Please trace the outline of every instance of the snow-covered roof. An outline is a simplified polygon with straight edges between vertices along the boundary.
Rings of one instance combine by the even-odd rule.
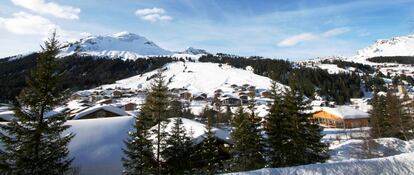
[[[342,106],[337,106],[333,108],[329,107],[321,107],[321,110],[339,117],[343,119],[350,119],[365,118],[369,118],[369,114],[367,113],[351,107],[349,106],[344,105]]]
[[[0,103],[0,112],[7,111],[8,111],[10,107],[5,105],[6,106],[1,106],[4,105]]]
[[[91,92],[87,91],[79,91],[74,94],[76,94],[83,97],[86,97],[91,95]]]
[[[45,112],[44,114],[44,118],[47,118],[55,116],[59,114],[61,114],[65,112],[65,111],[69,109],[66,107],[58,107],[50,111]],[[15,114],[14,111],[3,111],[5,112],[0,112],[0,118],[6,121],[10,121],[15,118]]]
[[[12,111],[3,111],[5,112],[0,112],[0,118],[6,121],[11,121],[14,117],[15,119],[14,112]]]
[[[227,93],[220,96],[222,97],[220,97],[222,100],[230,98],[239,98],[238,95],[231,93]]]
[[[72,118],[75,119],[79,119],[92,113],[100,110],[104,110],[109,112],[114,113],[120,116],[127,116],[131,115],[129,114],[120,108],[110,105],[97,105],[92,107],[91,107],[79,113]]]
[[[68,120],[66,124],[72,126],[62,134],[74,133],[76,135],[69,144],[69,157],[75,158],[72,164],[73,167],[79,167],[79,174],[102,174],[121,175],[123,169],[121,159],[124,155],[121,148],[125,148],[124,141],[128,136],[128,132],[133,131],[133,125],[135,121],[134,117],[130,116],[123,117],[116,117],[92,119],[76,120]]]
[[[321,106],[325,103],[327,102],[323,100],[314,100],[312,101],[311,101],[310,105],[313,106]]]
[[[99,104],[109,101],[111,101],[112,104],[112,99],[102,99],[100,100],[99,100],[94,103]]]
[[[50,111],[45,112],[45,118],[47,118],[55,116],[63,113],[68,110],[68,108],[63,106],[62,107],[58,107]]]

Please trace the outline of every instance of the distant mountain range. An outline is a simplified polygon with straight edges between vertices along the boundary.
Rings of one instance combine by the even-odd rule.
[[[76,54],[86,56],[93,56],[113,58],[120,58],[124,60],[135,60],[139,58],[144,58],[152,56],[172,56],[181,57],[199,55],[210,54],[207,50],[190,47],[183,51],[172,51],[162,48],[152,41],[147,39],[148,38],[129,32],[121,32],[110,35],[104,35],[88,36],[77,41],[68,43],[64,45],[59,56],[63,57]],[[329,57],[329,59],[340,59],[357,62],[365,64],[372,64],[366,59],[374,57],[410,56],[414,56],[414,34],[404,36],[394,37],[390,39],[381,39],[376,41],[371,45],[365,48],[358,50],[356,55],[348,58],[335,56]],[[7,57],[10,60],[17,59],[26,56],[27,54],[23,55],[19,55]],[[318,58],[314,60],[325,59],[327,58]]]

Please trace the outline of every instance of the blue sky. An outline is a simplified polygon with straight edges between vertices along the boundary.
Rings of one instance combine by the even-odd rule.
[[[214,53],[218,52],[249,56],[255,55],[293,60],[313,58],[320,56],[340,55],[349,56],[355,54],[357,50],[369,45],[378,39],[410,34],[414,28],[414,1],[400,0],[360,0],[356,1],[326,0],[293,1],[289,0],[155,0],[73,0],[69,1],[59,0],[1,0],[0,5],[0,53],[1,57],[38,50],[42,41],[53,28],[57,28],[63,40],[74,40],[89,34],[96,35],[105,35],[125,31],[129,31],[146,37],[164,48],[176,51],[191,46],[198,48],[202,48]]]

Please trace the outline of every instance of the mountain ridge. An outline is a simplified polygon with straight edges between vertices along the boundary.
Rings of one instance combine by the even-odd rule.
[[[83,38],[78,41],[73,43],[69,43],[66,47],[63,47],[61,52],[59,56],[62,57],[75,54],[85,55],[100,56],[105,56],[113,58],[131,59],[133,60],[147,56],[170,55],[174,52],[161,48],[153,42],[142,36],[133,33],[127,32],[114,33],[116,34],[101,36],[103,35],[90,36]]]

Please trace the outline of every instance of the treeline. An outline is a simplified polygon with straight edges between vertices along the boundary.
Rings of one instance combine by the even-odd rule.
[[[361,77],[357,74],[353,73],[349,74],[345,73],[334,74],[330,74],[326,71],[321,69],[317,69],[301,67],[296,69],[295,69],[288,74],[288,80],[286,83],[291,87],[303,93],[308,97],[313,98],[316,93],[327,100],[334,101],[338,104],[343,104],[349,102],[351,98],[359,98],[363,96],[363,92],[361,90]]]
[[[269,77],[275,80],[286,80],[286,73],[292,70],[292,63],[286,60],[281,60],[265,58],[256,56],[250,57],[242,57],[225,54],[218,53],[217,55],[205,55],[199,58],[199,62],[210,62],[217,63],[228,64],[234,67],[243,69],[247,66],[250,66],[254,68],[254,73],[260,75]]]
[[[329,100],[335,101],[339,104],[343,104],[349,101],[350,98],[362,97],[363,93],[360,88],[361,82],[361,77],[355,73],[349,74],[342,73],[338,74],[329,74],[326,70],[310,68],[300,66],[288,61],[284,60],[268,59],[260,57],[240,57],[224,54],[218,54],[216,55],[206,55],[199,58],[199,61],[204,62],[211,62],[224,64],[228,64],[237,68],[245,68],[250,65],[254,69],[254,73],[268,77],[283,84],[286,84],[298,90],[307,96],[313,98],[316,92],[321,96]],[[362,70],[371,69],[367,67],[359,65]],[[355,65],[352,63],[348,64],[340,62],[345,66],[350,66]]]
[[[161,67],[167,63],[178,60],[168,57],[153,57],[134,60],[128,60],[114,59],[92,56],[84,56],[75,55],[57,59],[57,73],[61,74],[62,78],[61,83],[57,88],[61,90],[69,89],[73,91],[93,88],[103,84],[113,83],[118,80],[147,72]],[[34,53],[27,56],[13,60],[5,59],[0,62],[0,89],[0,102],[15,101],[15,98],[25,85],[25,79],[36,66],[36,59],[39,55],[38,53]]]
[[[373,57],[368,59],[368,61],[369,61],[377,63],[391,63],[408,64],[414,64],[414,56],[383,56],[379,57]]]

